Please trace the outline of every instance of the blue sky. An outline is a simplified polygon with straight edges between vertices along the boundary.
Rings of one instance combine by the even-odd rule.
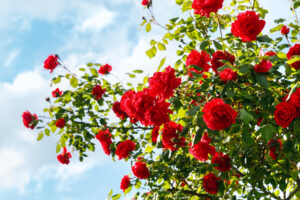
[[[47,105],[44,99],[53,90],[49,86],[49,80],[54,76],[42,68],[43,61],[50,54],[57,53],[62,57],[66,65],[74,70],[88,62],[110,63],[113,67],[112,73],[124,79],[126,72],[135,69],[141,69],[150,74],[156,69],[161,58],[168,55],[167,64],[173,64],[176,58],[174,45],[169,47],[167,52],[162,53],[157,58],[149,60],[144,53],[149,47],[150,38],[160,39],[163,29],[153,26],[153,32],[148,34],[143,30],[139,30],[142,16],[146,16],[146,12],[141,5],[139,0],[54,0],[50,1],[42,0],[0,0],[0,92],[0,124],[2,128],[0,132],[0,200],[46,200],[50,199],[67,200],[101,200],[106,198],[111,187],[115,192],[121,193],[119,187],[121,178],[131,172],[129,164],[122,161],[113,162],[102,151],[99,144],[96,149],[84,162],[80,163],[75,154],[69,166],[62,166],[56,159],[55,148],[56,136],[45,138],[40,142],[35,141],[38,132],[25,129],[22,124],[21,117],[22,112],[27,109],[35,113],[41,114],[42,108]],[[173,0],[154,0],[154,12],[161,23],[165,24],[169,18],[174,17],[180,12]],[[269,8],[270,12],[267,16],[268,21],[281,17],[292,19],[288,9],[288,1],[263,0],[263,4]],[[56,70],[54,75],[63,72],[60,70]]]

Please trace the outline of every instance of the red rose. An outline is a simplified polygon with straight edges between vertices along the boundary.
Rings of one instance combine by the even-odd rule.
[[[283,26],[281,29],[281,34],[284,35],[285,35],[289,34],[290,29],[286,26]]]
[[[219,181],[222,179],[218,177],[217,177],[212,173],[210,173],[204,177],[203,180],[203,187],[205,191],[211,194],[217,194],[218,192],[218,187]]]
[[[108,129],[104,130],[100,130],[96,136],[95,135],[96,140],[97,138],[101,144],[102,147],[105,153],[105,154],[110,155],[110,145],[112,144],[111,135],[111,134]]]
[[[190,147],[189,152],[192,155],[197,159],[201,161],[206,161],[208,158],[208,154],[214,155],[216,151],[215,152],[215,147],[214,147],[210,145],[211,139],[206,132],[202,137],[200,141],[192,147]]]
[[[139,161],[135,163],[136,164],[131,167],[133,168],[131,168],[133,173],[137,178],[142,179],[147,179],[149,177],[150,173],[145,163],[144,163],[140,161]]]
[[[233,109],[232,109],[230,105],[224,103],[223,100],[219,99],[220,98],[216,98],[206,103],[202,112],[204,113],[203,118],[204,122],[206,123],[207,127],[213,130],[222,130],[227,128],[231,125],[235,123],[235,120],[237,116],[237,112]]]
[[[276,56],[276,53],[272,51],[269,51],[265,53],[267,54],[265,55],[270,56]]]
[[[237,72],[232,70],[231,68],[226,68],[225,70],[221,71],[219,75],[220,75],[220,79],[223,81],[226,81],[235,80],[237,76]]]
[[[174,93],[174,89],[178,87],[181,83],[181,78],[176,78],[175,74],[175,70],[169,66],[164,70],[166,71],[162,72],[155,72],[151,78],[149,78],[149,84],[150,94],[153,96],[157,96],[161,98],[166,99],[170,98]]]
[[[104,75],[109,73],[112,69],[111,65],[107,64],[106,64],[102,66],[101,66],[99,70],[98,71],[99,73]]]
[[[65,148],[64,146],[63,151],[61,154],[57,155],[57,157],[58,161],[62,164],[67,164],[65,165],[69,164],[70,160],[68,159],[72,157],[72,156],[70,152],[67,152],[66,146]]]
[[[103,88],[99,85],[97,85],[93,88],[92,93],[94,96],[96,100],[97,100],[101,99],[106,90],[107,89],[101,89]]]
[[[142,0],[142,5],[144,6],[148,6],[150,4],[150,0]]]
[[[123,191],[124,193],[125,191],[130,185],[130,179],[128,175],[126,175],[122,178],[121,182],[120,187]]]
[[[170,149],[171,151],[175,151],[180,147],[186,146],[185,145],[185,138],[183,137],[179,138],[179,134],[181,133],[183,128],[180,124],[176,124],[175,122],[171,121],[168,122],[164,124],[164,128],[162,130],[162,141],[163,147]]]
[[[56,126],[57,127],[62,129],[65,125],[65,119],[63,118],[59,118],[61,119],[57,120],[55,124]]]
[[[292,122],[295,117],[296,112],[296,108],[293,105],[293,104],[285,102],[280,102],[276,107],[276,109],[274,113],[275,120],[277,125],[278,125],[284,128],[287,128],[291,122]]]
[[[56,55],[50,55],[44,62],[44,67],[45,69],[49,69],[50,71],[51,74],[55,68],[60,64],[58,61],[58,56]]]
[[[52,91],[52,96],[55,98],[60,97],[62,95],[62,91],[59,90],[59,88],[56,88],[56,89]]]
[[[123,120],[128,117],[127,115],[121,108],[120,102],[115,102],[112,107],[112,109],[116,115],[118,117],[122,119]]]
[[[156,105],[149,107],[147,110],[144,114],[144,118],[140,120],[143,125],[148,126],[146,125],[151,125],[160,126],[160,125],[169,121],[169,114],[170,114],[173,112],[169,109],[170,103],[164,101],[166,100],[159,99],[156,99],[155,103],[154,104]]]
[[[234,22],[233,23],[231,28],[231,32],[234,36],[239,37],[241,38],[243,42],[246,42],[256,40],[256,38],[265,26],[265,21],[263,20],[259,20],[259,15],[257,14],[253,11],[248,11],[241,13],[237,16],[237,20]]]
[[[189,76],[192,77],[193,77],[192,73],[190,72],[194,72],[200,74],[204,72],[204,71],[208,72],[211,66],[207,63],[210,61],[210,56],[205,51],[201,51],[200,54],[197,50],[193,50],[187,57],[186,62],[186,67],[188,68]],[[198,66],[202,68],[202,71],[198,71],[198,70],[192,67],[188,67],[191,65],[195,65]]]
[[[277,139],[271,139],[268,143],[269,150],[270,150],[269,154],[272,159],[275,160],[278,156],[279,155],[281,150],[282,150],[282,145],[281,140]]]
[[[131,140],[127,140],[122,142],[120,142],[117,146],[115,154],[116,152],[116,154],[119,158],[119,160],[125,158],[127,158],[130,154],[131,152],[135,150],[135,148],[136,144],[132,141]]]
[[[290,48],[287,54],[287,56],[288,60],[292,59],[292,56],[299,55],[300,57],[300,44],[295,44],[294,46]],[[297,70],[300,69],[300,61],[297,61],[291,64],[291,66],[295,69]]]
[[[201,14],[199,15],[204,16],[209,17],[211,12],[216,12],[220,9],[222,8],[224,0],[194,0],[192,6],[192,7],[195,11],[193,12],[196,14]]]
[[[160,127],[159,126],[155,126],[153,129],[151,134],[152,142],[155,143],[157,142],[158,134],[159,136],[159,131]]]
[[[258,118],[257,122],[257,126],[260,126],[263,119],[261,116],[260,118]]]
[[[259,73],[265,73],[269,71],[272,67],[272,63],[268,60],[264,60],[266,59],[262,60],[259,64],[255,65],[253,69],[255,69],[253,70]]]
[[[291,94],[290,99],[290,103],[294,105],[295,107],[300,108],[300,88],[297,88],[295,92]]]
[[[220,51],[216,51],[213,55],[212,61],[211,59],[212,68],[214,71],[214,72],[218,74],[218,73],[217,69],[223,66],[225,64],[219,60],[226,60],[230,62],[232,65],[235,61],[235,57],[229,53],[228,52]]]
[[[211,163],[219,165],[218,166],[214,168],[216,169],[223,172],[228,171],[230,170],[232,165],[230,164],[231,160],[229,156],[227,155],[225,155],[221,152],[216,152],[213,157]]]
[[[28,111],[24,111],[26,112],[23,112],[22,117],[24,126],[31,129],[34,129],[38,122],[38,118],[36,114],[32,114]]]
[[[134,100],[137,92],[130,90],[123,94],[123,95],[120,102],[121,110],[122,110],[132,119],[136,119],[136,109],[134,105]]]

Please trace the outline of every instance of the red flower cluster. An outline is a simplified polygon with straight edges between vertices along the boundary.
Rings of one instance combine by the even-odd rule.
[[[218,74],[218,73],[217,69],[223,66],[224,64],[221,60],[226,60],[230,62],[232,65],[235,61],[235,57],[229,53],[225,51],[217,51],[212,55],[213,57],[211,61],[213,71]]]
[[[288,35],[290,31],[290,30],[287,26],[283,26],[281,29],[281,34],[284,35]]]
[[[255,69],[253,70],[259,73],[265,73],[269,71],[272,67],[272,63],[268,60],[263,59],[259,64],[255,65],[253,69]]]
[[[151,0],[142,0],[142,4],[143,6],[147,6],[150,5]]]
[[[159,136],[159,131],[160,127],[159,126],[155,126],[153,129],[151,134],[152,142],[155,143],[157,142],[158,134]]]
[[[122,179],[121,181],[120,188],[121,190],[122,188],[123,192],[130,186],[130,179],[128,175],[125,175]]]
[[[269,150],[270,150],[269,154],[272,159],[275,160],[278,156],[279,155],[281,150],[282,150],[282,145],[281,140],[277,139],[271,139],[268,143]]]
[[[199,15],[204,16],[209,17],[211,12],[216,12],[220,9],[222,8],[224,0],[194,0],[192,6],[192,7],[195,11],[193,12],[196,14],[201,14]]]
[[[108,64],[104,64],[106,65],[101,66],[99,70],[98,71],[99,73],[104,75],[109,73],[112,69],[112,66]]]
[[[69,164],[70,160],[69,160],[72,156],[70,152],[67,152],[66,146],[65,148],[64,146],[63,151],[61,154],[57,155],[57,157],[58,161],[62,164],[67,164],[65,165]]]
[[[61,119],[57,120],[55,124],[56,126],[57,127],[62,129],[65,125],[65,119],[63,118],[59,118]]]
[[[96,140],[97,138],[101,144],[102,147],[105,153],[105,154],[110,155],[110,145],[112,144],[111,135],[111,134],[108,129],[104,130],[100,130],[96,136],[95,135]]]
[[[160,125],[168,121],[169,121],[169,114],[173,112],[169,109],[170,104],[165,101],[165,100],[158,98],[156,98],[151,95],[150,94],[149,89],[143,89],[145,90],[139,92],[129,91],[124,94],[121,99],[120,106],[121,104],[121,110],[122,110],[130,117],[132,121],[139,120],[144,126],[153,125]]]
[[[22,117],[24,126],[31,129],[34,129],[38,122],[38,118],[36,114],[32,114],[28,111],[24,111],[26,112],[23,112]]]
[[[58,56],[56,55],[50,55],[44,62],[44,68],[50,70],[50,73],[52,73],[55,68],[60,64],[58,61]]]
[[[171,121],[168,122],[164,124],[164,128],[162,130],[162,141],[163,147],[170,149],[171,151],[175,151],[180,147],[186,146],[185,145],[185,138],[183,137],[179,138],[179,134],[181,133],[183,128],[180,124],[176,124],[175,122]]]
[[[175,70],[169,66],[164,70],[166,71],[162,72],[155,72],[151,78],[149,78],[149,86],[150,94],[155,97],[156,96],[163,99],[167,99],[171,97],[174,93],[174,89],[178,87],[181,83],[181,78],[176,78],[175,74]]]
[[[192,73],[190,72],[194,72],[200,74],[204,72],[205,70],[205,72],[209,71],[209,70],[211,66],[207,63],[211,60],[209,54],[208,54],[204,51],[198,52],[197,50],[193,50],[187,57],[186,62],[186,67],[188,68],[189,76],[192,77],[193,77]],[[190,65],[195,65],[201,67],[202,69],[202,71],[199,71]]]
[[[296,55],[300,56],[300,44],[295,44],[294,46],[290,48],[287,54],[288,61],[289,60],[293,58],[291,57]],[[291,64],[291,66],[295,69],[297,70],[300,69],[300,61],[297,61]]]
[[[211,163],[219,165],[218,166],[214,168],[216,169],[223,172],[228,171],[230,170],[232,165],[230,164],[231,162],[231,160],[229,156],[227,155],[225,155],[221,152],[216,152],[213,157]]]
[[[56,89],[52,91],[52,96],[55,98],[60,97],[62,95],[62,91],[59,90],[59,88],[56,88]]]
[[[219,73],[220,77],[220,78],[222,81],[226,81],[235,80],[237,77],[237,72],[232,70],[231,68],[226,68],[226,69],[222,71]]]
[[[218,189],[219,181],[222,179],[218,177],[217,177],[212,173],[210,173],[204,177],[203,180],[203,187],[205,191],[211,194],[216,194],[218,193]]]
[[[272,51],[269,51],[265,53],[267,54],[265,55],[270,56],[276,56],[276,53]]]
[[[124,112],[121,108],[120,102],[115,102],[112,107],[113,110],[117,117],[121,118],[123,120],[128,117],[126,113],[127,112]]]
[[[197,159],[201,161],[206,161],[208,158],[208,154],[214,155],[216,151],[215,152],[215,147],[214,147],[210,145],[211,139],[206,132],[202,137],[200,141],[192,147],[190,147],[189,152],[192,155]]]
[[[263,20],[259,20],[259,15],[257,14],[253,11],[247,11],[242,13],[241,13],[237,16],[237,20],[234,22],[233,23],[231,28],[231,32],[234,36],[239,37],[241,38],[243,42],[246,42],[256,40],[257,35],[262,31],[265,25],[265,21]]]
[[[131,152],[135,150],[135,148],[136,144],[132,141],[131,140],[128,140],[121,142],[118,144],[115,152],[116,154],[119,158],[119,160],[125,158],[127,158],[130,154]]]
[[[101,89],[103,88],[99,85],[97,85],[93,88],[92,93],[94,96],[96,100],[97,100],[101,99],[106,90],[107,89]]]
[[[133,168],[131,168],[133,173],[137,178],[142,179],[147,179],[149,177],[150,173],[145,163],[144,163],[140,161],[139,161],[135,163],[136,164],[131,167]]]
[[[204,113],[203,118],[204,122],[206,123],[207,127],[213,130],[222,130],[227,128],[231,125],[235,123],[235,120],[237,116],[237,112],[233,109],[232,109],[230,105],[224,103],[222,99],[216,98],[206,103],[202,112]]]

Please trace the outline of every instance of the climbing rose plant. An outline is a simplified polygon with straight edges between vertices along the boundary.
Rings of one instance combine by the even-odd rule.
[[[72,160],[71,152],[77,151],[81,162],[87,155],[87,151],[102,151],[114,160],[123,159],[131,163],[131,173],[120,177],[120,193],[128,194],[134,186],[138,191],[134,194],[136,199],[300,199],[300,193],[300,148],[300,90],[299,86],[300,66],[299,22],[295,9],[300,6],[299,1],[290,1],[295,20],[278,19],[273,22],[264,21],[268,10],[262,8],[256,0],[234,0],[227,6],[223,0],[175,0],[184,15],[170,19],[168,24],[162,26],[153,15],[153,0],[143,0],[140,7],[149,12],[150,18],[143,17],[142,25],[148,33],[155,24],[162,29],[163,37],[150,41],[150,48],[145,52],[150,59],[157,56],[157,50],[166,52],[168,43],[177,44],[177,49],[168,49],[177,52],[177,62],[166,65],[168,58],[162,58],[156,72],[135,87],[130,83],[110,82],[106,79],[114,73],[114,67],[109,64],[88,63],[87,66],[79,68],[80,73],[76,74],[70,71],[58,55],[51,55],[44,61],[44,68],[52,72],[58,67],[64,68],[68,73],[54,77],[51,82],[56,88],[46,100],[50,105],[43,110],[47,116],[33,114],[26,110],[22,115],[24,126],[30,129],[41,129],[37,139],[55,134],[60,137],[56,147],[58,162],[68,165]],[[63,91],[59,89],[59,84],[62,79],[68,80],[72,89]],[[111,190],[108,199],[120,199],[122,194],[116,194]],[[128,74],[131,79],[144,72],[138,69]],[[266,25],[273,26],[271,30],[266,30]]]

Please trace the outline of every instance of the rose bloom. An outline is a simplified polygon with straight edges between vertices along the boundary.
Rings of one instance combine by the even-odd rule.
[[[216,152],[213,157],[211,163],[219,165],[218,166],[214,168],[216,169],[223,172],[228,171],[230,170],[232,165],[230,164],[231,162],[231,160],[229,156],[227,155],[225,155],[221,152]]]
[[[284,35],[285,35],[289,34],[290,29],[286,26],[283,26],[281,29],[281,34]]]
[[[112,107],[112,109],[116,115],[118,117],[122,119],[123,120],[128,117],[127,115],[121,108],[120,102],[115,102]]]
[[[272,159],[275,160],[277,158],[279,154],[282,149],[282,145],[281,140],[277,139],[271,139],[268,143],[269,150],[270,150],[269,154]]]
[[[232,65],[235,61],[235,57],[229,53],[228,52],[220,51],[216,51],[212,56],[211,65],[212,63],[212,68],[214,71],[214,72],[218,74],[218,73],[217,69],[223,66],[225,64],[219,60],[226,60],[230,62]]]
[[[253,70],[259,73],[265,73],[269,71],[272,67],[272,63],[268,60],[264,60],[266,59],[262,60],[259,64],[255,65],[253,69],[255,69]]]
[[[272,51],[269,51],[265,53],[267,54],[265,55],[270,56],[276,56],[276,53]]]
[[[56,55],[50,55],[44,62],[44,68],[50,70],[50,73],[52,73],[55,68],[60,64],[58,61],[58,56]]]
[[[247,42],[256,40],[256,38],[265,26],[265,21],[263,20],[259,20],[259,15],[257,14],[253,11],[248,11],[241,13],[237,16],[237,20],[234,22],[233,23],[231,28],[231,32],[234,36],[239,37],[241,38],[243,42]]]
[[[125,92],[122,97],[120,103],[121,110],[122,110],[132,119],[136,119],[136,110],[133,99],[134,100],[137,92],[130,90],[126,92]]]
[[[131,152],[135,150],[135,147],[136,145],[133,141],[129,140],[125,140],[127,141],[120,142],[117,146],[115,153],[119,158],[119,160],[125,158],[127,158],[130,154]]]
[[[62,164],[67,164],[65,165],[69,164],[70,160],[68,159],[72,157],[72,156],[70,152],[67,152],[66,146],[65,148],[64,146],[63,151],[61,154],[57,155],[57,157],[58,161]]]
[[[122,188],[123,192],[130,186],[130,179],[128,175],[125,175],[122,179],[121,181],[120,188],[121,190]]]
[[[164,128],[162,130],[162,141],[163,147],[170,149],[171,151],[175,151],[180,147],[186,146],[185,145],[185,138],[183,137],[179,138],[179,134],[181,133],[183,128],[180,124],[176,124],[175,122],[171,121],[168,122],[164,124]]]
[[[95,135],[96,140],[97,138],[101,144],[102,147],[105,153],[105,154],[110,155],[110,145],[112,144],[111,135],[111,134],[108,129],[104,130],[100,130],[96,136]]]
[[[56,126],[57,127],[62,129],[65,125],[65,119],[63,118],[59,118],[61,119],[57,120],[55,124]]]
[[[207,127],[213,130],[223,130],[227,128],[231,125],[235,123],[235,120],[237,116],[237,112],[233,109],[232,109],[230,105],[224,103],[222,99],[216,98],[206,103],[202,112],[204,113],[203,118],[204,122],[206,123]]]
[[[226,81],[235,80],[237,76],[237,72],[232,70],[231,68],[227,68],[219,73],[220,77],[220,78],[222,81]]]
[[[193,50],[187,57],[186,62],[186,66],[189,72],[189,76],[192,77],[193,77],[192,73],[190,72],[194,72],[200,74],[204,72],[205,70],[205,72],[209,71],[209,70],[211,66],[207,63],[211,60],[209,54],[208,54],[204,51],[198,52],[197,50]],[[192,67],[188,67],[191,65],[195,65],[201,67],[202,69],[203,70],[199,71]]]
[[[62,91],[59,90],[59,88],[56,88],[56,89],[52,91],[52,96],[55,98],[60,97],[62,95]]]
[[[151,0],[142,0],[141,4],[144,6],[148,6],[149,5]]]
[[[276,107],[276,109],[274,113],[275,120],[277,125],[278,125],[284,128],[287,128],[291,122],[292,122],[295,117],[296,113],[296,109],[293,105],[293,104],[285,102],[280,102]]]
[[[151,136],[152,142],[155,143],[157,142],[158,134],[159,136],[159,131],[160,127],[159,126],[155,126],[152,131]]]
[[[294,105],[295,107],[300,108],[300,88],[297,88],[295,92],[291,94],[290,99],[290,103]]]
[[[170,103],[169,103],[164,100],[160,99],[156,99],[154,103],[155,105],[148,108],[144,114],[143,122],[141,119],[140,120],[142,124],[146,126],[149,125],[160,126],[160,125],[169,121],[169,114],[172,114],[172,111],[168,108],[170,107]]]
[[[153,96],[157,96],[161,98],[166,99],[170,98],[174,93],[174,89],[178,87],[181,83],[181,78],[176,78],[175,74],[175,70],[169,66],[164,70],[166,71],[162,72],[155,72],[152,77],[149,78],[149,84],[150,94]]]
[[[204,16],[209,17],[211,12],[216,12],[220,9],[222,8],[224,0],[194,0],[192,4],[192,8],[194,9],[194,13],[197,14],[201,14],[199,15]]]
[[[92,93],[94,96],[96,100],[97,100],[101,99],[106,90],[107,89],[101,89],[103,88],[99,85],[97,85],[93,88]]]
[[[218,177],[217,177],[212,173],[210,173],[204,177],[203,180],[203,187],[205,191],[211,194],[217,194],[218,192],[218,187],[219,181],[222,179]]]
[[[299,55],[300,57],[300,44],[295,44],[294,46],[290,48],[287,54],[287,56],[288,60],[292,59],[292,56]],[[300,61],[297,61],[291,64],[291,66],[295,69],[297,70],[300,69]]]
[[[31,129],[34,129],[38,122],[38,118],[36,114],[32,114],[28,111],[24,111],[26,112],[23,112],[22,117],[24,126]]]
[[[132,169],[131,167],[133,173],[137,178],[142,179],[147,179],[149,177],[150,173],[145,163],[144,163],[140,161],[136,162],[132,167]]]
[[[189,152],[192,155],[197,159],[201,161],[206,161],[208,158],[208,154],[214,155],[216,151],[215,152],[215,147],[209,145],[211,141],[211,139],[206,132],[202,137],[200,141],[192,147],[190,147]]]
[[[99,70],[98,71],[99,73],[104,75],[109,73],[112,69],[112,66],[108,64],[104,64],[106,65],[101,66]]]

